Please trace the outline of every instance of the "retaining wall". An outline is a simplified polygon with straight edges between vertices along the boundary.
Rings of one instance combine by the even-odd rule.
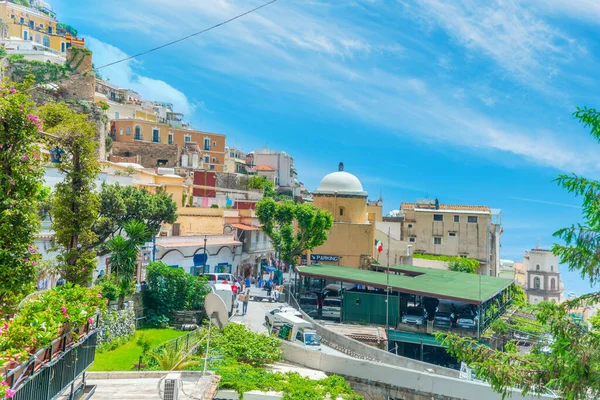
[[[123,304],[124,308],[122,310],[110,309],[100,319],[98,337],[98,345],[108,342],[115,339],[133,335],[135,332],[135,319],[134,304],[131,300]]]

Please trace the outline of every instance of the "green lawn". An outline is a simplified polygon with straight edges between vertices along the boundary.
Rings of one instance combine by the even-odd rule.
[[[96,352],[95,361],[89,369],[89,371],[128,371],[133,369],[133,364],[138,362],[141,350],[136,344],[137,338],[143,334],[148,339],[151,341],[151,349],[162,343],[186,334],[187,332],[168,328],[166,329],[141,329],[136,331],[134,339],[112,351],[101,353]]]

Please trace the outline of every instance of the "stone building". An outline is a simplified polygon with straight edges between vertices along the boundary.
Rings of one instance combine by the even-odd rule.
[[[563,298],[562,294],[565,289],[561,280],[558,266],[559,260],[551,251],[537,247],[537,248],[525,252],[523,263],[526,277],[526,285],[525,289],[527,297],[529,303],[535,304],[541,301],[548,301],[561,302]]]
[[[355,176],[343,170],[343,163],[340,163],[339,170],[325,176],[321,181],[318,187],[313,193],[313,205],[328,211],[333,215],[334,223],[329,233],[328,240],[323,244],[306,253],[302,260],[308,264],[315,263],[339,265],[355,268],[368,268],[372,261],[374,246],[374,222],[368,220],[367,203],[367,192],[363,190],[360,180]]]
[[[401,213],[403,217],[402,238],[412,245],[415,253],[420,253],[436,255],[459,256],[480,260],[480,274],[498,277],[500,270],[500,236],[502,232],[501,217],[501,211],[494,211],[488,206],[479,206],[440,204],[437,200],[421,200],[416,203],[401,203]]]

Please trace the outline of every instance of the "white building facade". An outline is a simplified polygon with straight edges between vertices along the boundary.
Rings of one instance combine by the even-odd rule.
[[[526,276],[526,293],[528,302],[534,304],[544,301],[562,302],[563,298],[564,285],[561,280],[558,267],[559,259],[549,250],[537,248],[525,252],[524,260],[524,264]]]

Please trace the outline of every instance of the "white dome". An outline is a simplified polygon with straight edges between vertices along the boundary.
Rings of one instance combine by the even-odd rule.
[[[313,192],[316,194],[333,194],[344,195],[367,196],[367,192],[364,191],[361,183],[357,177],[349,173],[342,171],[338,171],[326,175],[321,181],[316,191]]]

